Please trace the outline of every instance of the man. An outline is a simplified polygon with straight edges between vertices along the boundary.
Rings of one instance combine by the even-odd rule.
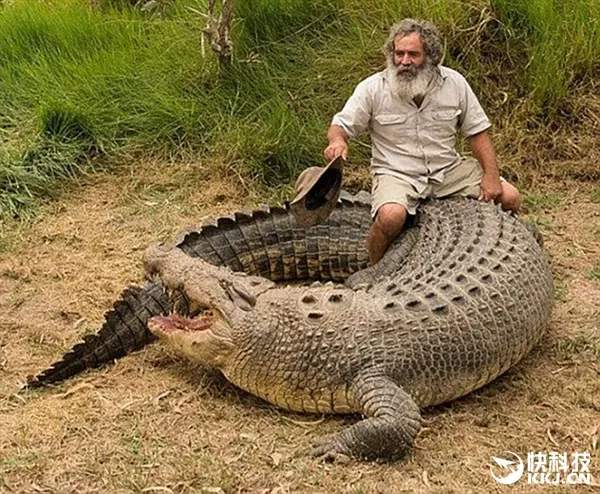
[[[323,153],[328,160],[341,156],[346,159],[348,152],[348,140],[364,130],[369,129],[372,142],[371,172],[373,179],[372,195],[373,199],[372,212],[374,221],[368,235],[367,245],[371,264],[378,262],[402,229],[408,214],[415,214],[418,203],[428,197],[466,196],[500,203],[504,209],[517,212],[522,199],[516,188],[500,178],[494,148],[487,132],[491,124],[466,80],[457,72],[441,65],[443,45],[437,28],[429,22],[406,19],[392,27],[384,49],[387,59],[387,69],[371,76],[360,83],[341,111],[335,115],[327,133],[329,144]],[[458,129],[465,136],[475,159],[461,157],[455,149],[455,139]]]

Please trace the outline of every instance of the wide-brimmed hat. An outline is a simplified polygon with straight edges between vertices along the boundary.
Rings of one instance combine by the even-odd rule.
[[[305,227],[313,226],[322,222],[330,215],[340,195],[344,160],[340,155],[331,161],[326,167],[310,167],[303,171],[299,176],[295,184],[296,196],[290,204],[291,211],[298,223]]]

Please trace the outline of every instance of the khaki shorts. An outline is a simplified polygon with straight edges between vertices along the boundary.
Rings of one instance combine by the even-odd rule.
[[[476,159],[468,157],[462,159],[461,163],[447,171],[442,184],[434,183],[429,183],[424,191],[419,194],[411,184],[400,178],[390,175],[379,174],[373,177],[372,198],[372,217],[374,217],[381,206],[388,203],[396,203],[405,206],[409,214],[415,214],[417,206],[425,198],[441,198],[453,196],[460,196],[478,198],[480,193],[480,186],[483,175],[483,170]]]

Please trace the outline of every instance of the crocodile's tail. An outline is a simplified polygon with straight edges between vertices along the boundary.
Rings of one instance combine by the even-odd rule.
[[[85,336],[82,342],[77,344],[57,362],[35,377],[29,379],[25,388],[37,388],[64,380],[90,368],[98,367],[130,353],[143,347],[155,338],[149,331],[146,324],[148,319],[153,316],[168,313],[170,304],[162,285],[154,282],[148,282],[142,287],[131,287],[126,289],[110,311],[106,313],[104,323],[98,333]]]
[[[297,223],[287,207],[268,207],[252,212],[237,212],[232,216],[206,222],[199,230],[188,231],[175,242],[176,246],[192,257],[199,257],[215,265],[226,266],[233,270],[264,277],[273,281],[322,280],[344,281],[350,275],[367,266],[366,235],[371,220],[369,204],[351,197],[339,202],[329,218],[322,224],[306,229]]]
[[[305,280],[329,280],[342,281],[355,272],[367,267],[366,234],[370,223],[369,200],[365,195],[351,196],[344,193],[332,215],[323,224],[307,229],[300,227],[294,219],[289,209],[281,207],[265,208],[252,212],[239,212],[207,223],[199,229],[186,232],[176,240],[175,245],[191,257],[199,257],[211,263],[278,281]],[[149,282],[142,287],[131,287],[125,290],[109,312],[105,316],[105,322],[98,333],[84,337],[83,342],[77,344],[57,362],[37,376],[30,379],[25,388],[35,388],[62,381],[87,369],[100,366],[142,348],[155,338],[147,328],[147,320],[152,316],[169,313],[171,303],[182,302],[170,300],[161,284]]]

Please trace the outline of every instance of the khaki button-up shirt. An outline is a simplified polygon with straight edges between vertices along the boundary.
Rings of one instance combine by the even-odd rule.
[[[490,122],[467,81],[458,72],[443,66],[439,66],[440,77],[436,85],[427,95],[419,108],[413,101],[404,100],[392,93],[384,71],[375,74],[360,82],[340,113],[334,116],[332,123],[343,128],[350,138],[369,128],[371,135],[372,147],[371,174],[390,174],[406,180],[421,194],[430,180],[441,184],[446,171],[462,159],[455,149],[456,132],[460,130],[465,137],[471,136],[487,129],[491,126]]]

